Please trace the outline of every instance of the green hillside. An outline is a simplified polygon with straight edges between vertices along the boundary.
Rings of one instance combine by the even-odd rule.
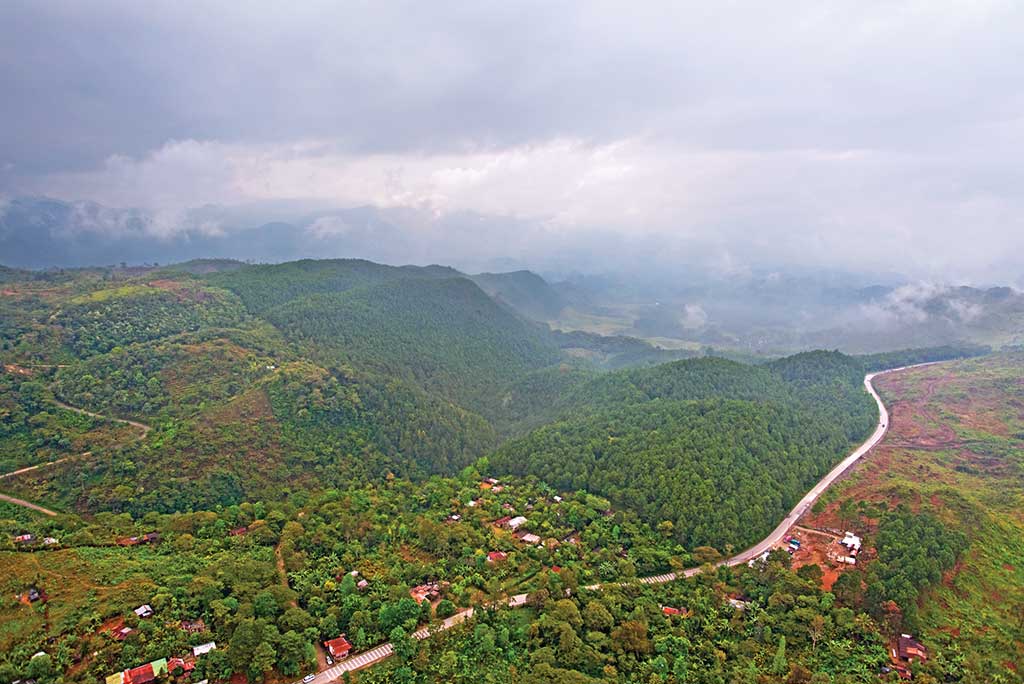
[[[471,276],[472,280],[489,295],[498,301],[507,305],[521,314],[531,319],[545,321],[557,318],[565,305],[561,295],[542,278],[536,274],[526,270],[507,273],[483,273]]]
[[[264,316],[316,358],[340,360],[390,376],[400,377],[472,408],[485,410],[495,404],[492,395],[496,386],[507,382],[524,372],[558,362],[560,353],[541,333],[496,304],[468,280],[461,278],[437,279],[401,279],[333,294],[314,294],[267,311]]]
[[[862,363],[837,353],[816,352],[793,357],[765,367],[751,367],[720,359],[699,359],[604,375],[573,387],[561,408],[562,418],[500,448],[491,462],[497,469],[519,475],[532,474],[563,488],[591,490],[637,512],[653,526],[667,521],[676,538],[689,547],[751,544],[769,531],[811,485],[874,427],[878,409],[861,387]]]

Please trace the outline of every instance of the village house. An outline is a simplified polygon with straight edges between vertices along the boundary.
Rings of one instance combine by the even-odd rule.
[[[195,667],[196,662],[194,656],[187,656],[185,657],[176,657],[168,659],[167,664],[167,669],[169,673],[174,674],[180,669],[182,674],[191,672]]]
[[[351,644],[347,641],[345,633],[336,638],[325,642],[324,646],[332,658],[337,661],[346,658],[349,654],[352,648]]]
[[[749,602],[736,598],[728,598],[728,604],[735,609],[742,611],[746,610],[750,606]]]
[[[440,598],[440,592],[441,588],[439,584],[435,582],[417,586],[410,589],[410,596],[419,603],[421,604],[425,601],[433,601]]]
[[[229,536],[242,536],[246,534],[248,530],[246,526],[242,526],[234,528],[229,531]]]
[[[681,609],[669,606],[662,606],[662,611],[663,615],[670,617],[675,616],[684,616],[688,615],[688,611]]]
[[[133,610],[133,612],[140,618],[147,618],[152,616],[154,612],[150,605],[144,604]]]
[[[180,624],[182,630],[191,634],[198,634],[206,631],[206,626],[204,620],[200,618],[196,620],[183,620]]]
[[[541,543],[541,538],[537,535],[532,533],[526,532],[519,532],[514,535],[516,539],[527,544],[536,545]]]
[[[126,626],[124,626],[119,629],[113,632],[113,638],[118,641],[122,641],[126,639],[133,631],[133,629]]]
[[[362,591],[367,589],[369,586],[369,582],[365,579],[360,579],[356,585],[358,590]]]
[[[489,563],[495,563],[502,562],[506,560],[508,556],[505,552],[499,551],[492,551],[488,553],[487,559]]]
[[[197,657],[203,655],[212,651],[216,649],[216,642],[208,642],[197,646],[192,649],[193,655]]]
[[[31,534],[25,533],[27,534],[18,535],[13,538],[13,541],[18,544],[25,544],[30,543],[34,540],[34,536]]]
[[[159,533],[153,531],[140,536],[124,537],[116,539],[116,543],[121,546],[132,546],[142,544],[157,543],[160,539]]]
[[[928,660],[928,653],[924,646],[915,639],[910,634],[901,634],[898,640],[896,654],[900,661],[911,662],[915,660],[924,661]]]
[[[527,518],[523,516],[516,516],[516,517],[509,519],[505,524],[510,530],[514,531],[516,530],[527,522]]]

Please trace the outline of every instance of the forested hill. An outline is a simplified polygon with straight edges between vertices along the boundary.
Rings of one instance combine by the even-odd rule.
[[[296,342],[306,355],[328,365],[343,363],[388,377],[400,378],[470,409],[495,417],[496,389],[527,372],[557,363],[562,354],[547,332],[494,302],[475,283],[446,267],[390,267],[357,260],[319,262],[306,261],[274,266],[253,266],[209,278],[237,294],[250,310],[275,325],[288,338]]]
[[[501,447],[491,461],[497,471],[536,475],[563,489],[583,489],[605,495],[616,504],[634,509],[653,525],[662,524],[687,546],[743,546],[763,537],[817,479],[874,428],[878,409],[862,387],[862,361],[833,352],[815,352],[788,358],[761,368],[718,359],[682,361],[653,368],[609,374],[574,386],[561,418]]]
[[[144,441],[50,470],[48,477],[26,485],[26,498],[74,508],[133,512],[186,510],[285,496],[291,491],[356,485],[389,476],[413,480],[458,472],[511,439],[494,460],[510,472],[529,472],[561,488],[591,488],[657,522],[671,520],[686,544],[739,542],[755,534],[754,521],[769,520],[870,426],[874,414],[860,386],[864,362],[834,353],[814,352],[758,367],[710,357],[605,373],[603,360],[623,354],[642,356],[649,347],[635,339],[551,332],[491,298],[474,281],[446,267],[390,267],[359,260],[307,261],[261,267],[218,259],[162,268],[92,269],[54,273],[7,272],[0,304],[0,347],[4,362],[22,367],[7,377],[18,403],[12,414],[31,416],[51,397],[94,412],[138,420],[154,426]],[[735,493],[758,502],[753,519],[723,518]],[[31,421],[10,428],[12,444],[67,442],[59,436],[32,437]],[[693,496],[698,481],[712,499]],[[642,496],[629,489],[638,485],[650,490]]]
[[[525,270],[508,273],[483,273],[471,276],[472,280],[497,301],[507,304],[520,313],[533,319],[542,321],[557,318],[565,305],[563,298],[553,287],[537,274]]]

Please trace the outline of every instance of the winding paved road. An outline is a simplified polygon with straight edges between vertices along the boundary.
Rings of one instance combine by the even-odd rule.
[[[864,387],[875,401],[879,410],[879,420],[875,430],[869,438],[821,479],[796,505],[792,510],[766,538],[744,551],[718,563],[718,566],[736,566],[756,558],[779,543],[797,521],[831,485],[854,464],[882,440],[889,426],[889,413],[872,385],[872,380],[877,376],[917,367],[927,366],[937,362],[929,362],[890,369],[865,375]],[[389,642],[348,658],[316,674],[310,684],[329,684],[341,678],[344,673],[370,666],[392,656],[393,648]],[[688,568],[680,574],[675,572],[641,578],[635,581],[644,584],[660,584],[699,574],[703,567]],[[434,632],[447,630],[472,616],[474,610],[470,608],[433,627]],[[512,609],[526,604],[528,594],[518,594],[510,598],[507,603]],[[431,632],[427,627],[412,634],[413,638],[422,640],[430,636]],[[607,586],[622,586],[626,583],[586,585],[585,589],[597,591]]]
[[[879,422],[871,436],[820,480],[764,540],[744,551],[718,563],[717,565],[734,566],[750,561],[777,545],[797,521],[829,487],[883,438],[888,428],[889,420],[888,411],[872,385],[872,380],[879,375],[937,363],[932,362],[890,369],[865,375],[864,386],[876,402],[879,410]],[[386,643],[372,649],[350,657],[317,673],[311,684],[328,684],[340,679],[344,673],[370,666],[384,660],[393,654],[392,643]],[[472,617],[474,610],[470,608],[457,614],[430,628],[422,628],[411,635],[415,640],[427,639],[434,632],[447,630]],[[134,426],[141,431],[139,439],[143,438],[151,428],[139,422],[106,416],[55,401],[61,408],[97,418],[115,421]],[[703,568],[697,567],[678,573],[671,573],[641,578],[637,582],[644,584],[659,584],[697,575]],[[51,516],[57,513],[31,503],[0,494],[0,500],[23,506]],[[0,475],[1,479],[64,461],[71,457],[60,459]],[[507,604],[512,609],[526,604],[528,594],[518,594],[508,599]],[[597,584],[584,587],[590,590],[599,590],[604,586],[621,586],[624,582],[606,585]]]

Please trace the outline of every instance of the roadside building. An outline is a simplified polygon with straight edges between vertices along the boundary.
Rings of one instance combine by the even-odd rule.
[[[346,635],[343,634],[336,638],[323,643],[325,647],[333,659],[338,660],[346,658],[349,654],[352,648],[351,644],[347,640]]]

